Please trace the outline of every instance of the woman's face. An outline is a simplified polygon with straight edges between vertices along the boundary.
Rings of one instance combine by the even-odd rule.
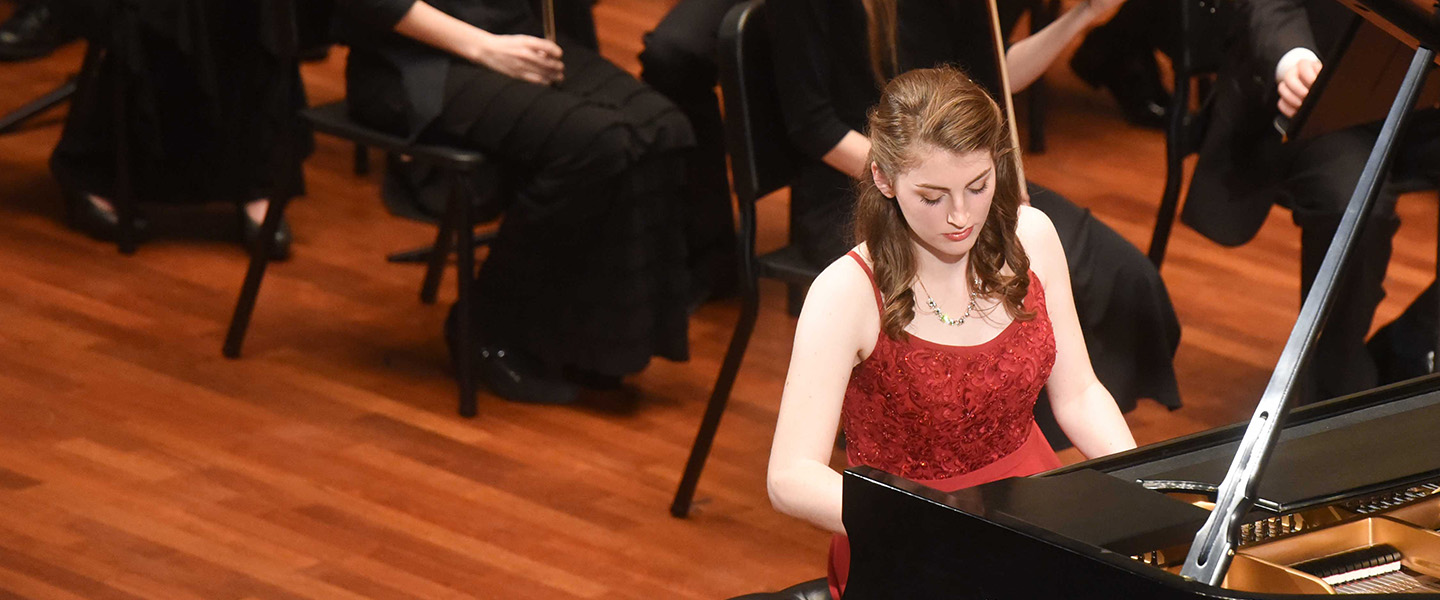
[[[965,255],[974,245],[989,213],[995,189],[995,167],[992,155],[986,151],[975,151],[962,154],[923,146],[918,152],[916,165],[890,181],[872,163],[872,174],[881,192],[890,197],[895,198],[915,240],[923,247],[940,257],[958,258]]]

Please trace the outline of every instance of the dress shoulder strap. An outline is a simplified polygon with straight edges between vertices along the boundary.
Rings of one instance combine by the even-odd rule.
[[[874,274],[871,268],[856,250],[851,250],[846,255],[850,257],[859,265],[866,274],[872,286],[877,307],[877,312],[882,315],[884,314],[883,303],[881,292],[878,287]]]

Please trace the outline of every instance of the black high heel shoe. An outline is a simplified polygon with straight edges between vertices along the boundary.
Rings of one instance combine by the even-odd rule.
[[[457,369],[468,368],[479,383],[496,395],[509,401],[522,403],[556,405],[571,404],[579,400],[579,388],[575,385],[555,377],[547,377],[538,361],[522,352],[482,340],[472,340],[470,365],[462,365],[456,356],[456,329],[453,314],[445,320],[444,335],[452,364]]]
[[[85,233],[95,239],[113,242],[118,240],[120,231],[119,217],[114,210],[106,210],[92,201],[87,193],[67,189],[62,191],[65,202],[65,221],[68,227]],[[134,232],[138,240],[148,231],[148,222],[138,214],[134,221]]]
[[[269,259],[277,261],[289,260],[291,254],[291,247],[293,236],[287,220],[282,217],[274,236],[273,242],[269,249]],[[260,238],[262,223],[253,221],[242,204],[239,209],[242,239],[247,249],[253,248]]]

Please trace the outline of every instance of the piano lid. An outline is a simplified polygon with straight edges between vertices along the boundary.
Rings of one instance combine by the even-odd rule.
[[[1011,478],[949,493],[944,493],[868,467],[856,467],[851,470],[873,480],[882,481],[904,492],[996,522],[1021,522],[1057,533],[1067,538],[1128,556],[1139,554],[1188,539],[1205,520],[1208,511],[1093,470],[1082,470],[1044,478]],[[1073,498],[1068,502],[1056,502],[1056,498]]]
[[[1283,514],[1334,502],[1338,498],[1361,495],[1440,476],[1440,390],[1368,407],[1316,421],[1300,423],[1285,428],[1261,480],[1257,496],[1268,502],[1257,504]],[[1110,471],[1110,475],[1129,481],[1146,480],[1181,480],[1217,485],[1222,481],[1240,440],[1232,441],[1150,463],[1134,465]]]
[[[1434,15],[1437,7],[1433,0],[1337,0],[1342,4],[1412,47],[1422,45],[1434,49],[1440,49],[1440,26],[1437,26]]]

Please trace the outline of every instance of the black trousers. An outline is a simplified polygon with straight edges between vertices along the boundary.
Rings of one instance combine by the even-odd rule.
[[[1364,346],[1376,309],[1385,295],[1383,285],[1391,253],[1392,240],[1400,222],[1395,212],[1397,180],[1421,177],[1433,186],[1438,181],[1432,159],[1440,149],[1440,120],[1431,115],[1417,118],[1401,144],[1391,178],[1376,201],[1337,287],[1332,309],[1298,385],[1297,400],[1304,404],[1370,389],[1381,383],[1375,362]],[[1309,293],[1374,144],[1379,128],[1377,123],[1325,134],[1303,142],[1286,158],[1283,190],[1279,203],[1291,209],[1293,222],[1301,228],[1301,267],[1302,299]]]

